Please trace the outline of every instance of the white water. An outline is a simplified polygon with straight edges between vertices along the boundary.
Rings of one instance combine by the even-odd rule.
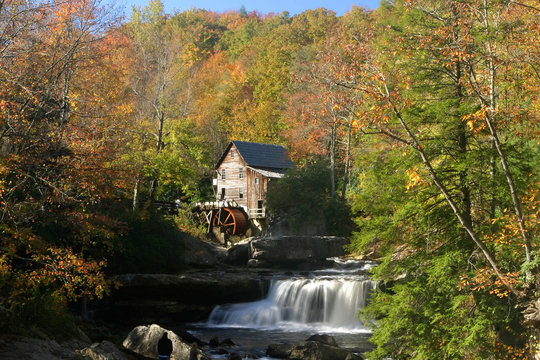
[[[356,333],[369,332],[365,324],[361,322],[357,316],[358,311],[365,306],[369,294],[375,287],[375,283],[361,275],[356,275],[348,269],[341,268],[315,272],[306,277],[295,276],[290,278],[272,280],[267,298],[254,302],[217,306],[210,315],[207,326],[234,327],[266,330],[271,329],[279,329],[283,331],[297,331],[314,330],[334,333],[339,332]]]

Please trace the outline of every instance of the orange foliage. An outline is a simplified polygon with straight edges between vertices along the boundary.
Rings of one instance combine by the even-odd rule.
[[[480,291],[487,290],[491,294],[498,296],[500,299],[512,295],[506,284],[510,284],[514,287],[522,282],[519,278],[521,272],[510,272],[503,275],[503,277],[497,277],[493,270],[490,268],[482,268],[477,270],[475,275],[471,277],[467,275],[462,275],[460,284],[458,286],[459,291]]]

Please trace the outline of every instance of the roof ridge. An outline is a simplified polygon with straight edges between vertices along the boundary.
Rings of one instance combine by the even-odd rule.
[[[232,140],[231,143],[239,143],[256,144],[266,146],[276,146],[285,148],[285,146],[284,145],[276,144],[262,143],[258,142],[246,141],[236,140]]]

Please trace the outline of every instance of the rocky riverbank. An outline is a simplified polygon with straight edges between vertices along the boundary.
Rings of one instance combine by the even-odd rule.
[[[180,274],[122,274],[113,278],[117,286],[109,298],[93,305],[89,312],[97,319],[129,326],[145,323],[176,324],[187,322],[197,322],[206,319],[214,307],[222,304],[255,301],[263,298],[267,291],[270,280],[276,271],[298,271],[318,268],[330,258],[345,255],[344,246],[349,242],[345,238],[326,236],[281,236],[283,237],[249,238],[227,249],[206,242],[196,241],[186,245],[186,260],[193,269]]]
[[[343,246],[349,242],[345,238],[327,237],[286,236],[267,238],[250,238],[228,249],[223,248],[207,242],[195,241],[186,244],[185,262],[193,269],[180,274],[122,274],[114,277],[116,286],[110,297],[98,303],[90,304],[89,313],[95,320],[105,323],[112,328],[134,328],[121,344],[117,337],[103,335],[88,337],[81,331],[68,341],[59,341],[47,338],[33,339],[17,336],[0,336],[0,359],[77,359],[122,360],[156,358],[154,351],[157,334],[161,335],[165,330],[157,325],[136,326],[142,324],[176,325],[205,319],[215,305],[259,300],[266,294],[268,284],[275,271],[299,271],[312,269],[324,262],[328,257],[344,256]],[[355,355],[332,344],[319,341],[313,345],[311,340],[305,343],[293,345],[268,344],[272,357],[294,359],[353,359]],[[214,344],[205,344],[185,333],[170,333],[176,340],[175,360],[194,360],[189,355],[193,341],[198,343],[197,359],[207,359],[206,350],[221,353],[221,358],[238,359],[233,344],[218,341]]]
[[[179,334],[155,324],[137,326],[126,336],[121,345],[116,345],[107,340],[93,343],[84,333],[80,332],[75,339],[65,342],[59,342],[48,339],[36,339],[21,337],[0,337],[0,359],[55,360],[124,360],[157,359],[157,343],[164,332],[168,333],[168,338],[172,340],[173,346],[172,360],[208,360],[214,357],[231,360],[240,360],[247,357],[245,353],[241,355],[235,352],[235,344],[228,339],[221,340],[214,339],[209,343],[205,343],[187,334]],[[339,347],[334,339],[327,335],[315,335],[298,344],[287,344],[277,343],[268,345],[267,356],[276,359],[307,360],[363,360],[360,355]],[[256,358],[247,354],[248,358]]]

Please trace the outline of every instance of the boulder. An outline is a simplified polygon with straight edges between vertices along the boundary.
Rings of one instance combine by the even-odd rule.
[[[157,358],[157,345],[164,332],[168,332],[168,338],[173,342],[173,349],[172,358],[175,360],[189,360],[190,356],[191,346],[186,343],[173,332],[169,330],[165,329],[158,325],[152,324],[153,325],[138,326],[132,330],[123,342],[123,346],[127,349],[139,355],[151,358]],[[194,349],[198,352],[197,358],[202,359],[207,359],[198,349]]]
[[[324,334],[315,334],[308,338],[307,341],[315,341],[332,346],[336,346],[337,347],[338,345],[334,337]]]
[[[249,257],[249,246],[250,246],[249,242],[243,242],[235,244],[230,248],[227,251],[226,257],[223,260],[225,264],[236,266],[244,266],[248,263]]]
[[[294,347],[294,345],[290,344],[270,344],[267,348],[267,355],[272,358],[276,358],[283,359],[288,358],[289,355],[291,351]]]
[[[101,341],[103,342],[91,344],[93,345],[77,352],[86,359],[93,360],[129,360],[134,358],[119,350],[114,344],[108,341]]]
[[[226,251],[223,247],[216,244],[185,235],[183,239],[185,247],[185,256],[184,260],[186,265],[202,268],[207,267],[213,267],[222,262],[226,255]]]
[[[527,307],[522,312],[524,316],[525,322],[525,324],[532,327],[539,328],[540,322],[540,299],[535,299],[527,304]]]
[[[318,341],[308,341],[304,343],[306,344],[294,346],[290,352],[288,358],[292,360],[346,360],[351,353],[350,351],[341,348],[336,346],[332,346]]]
[[[116,347],[113,343],[106,341],[99,343],[91,344],[89,337],[78,328],[77,331],[71,339],[58,343],[56,340],[45,338],[29,338],[20,336],[8,335],[0,335],[0,359],[56,360],[71,359],[102,360],[129,360],[133,358]]]
[[[0,338],[0,359],[4,360],[13,359],[42,360],[49,360],[72,359],[77,358],[75,351],[71,349],[63,347],[57,341],[46,339],[40,339],[20,337],[10,337],[9,336]]]
[[[272,267],[298,265],[299,263],[318,262],[326,260],[327,258],[345,256],[344,246],[350,243],[347,239],[342,237],[326,236],[280,236],[254,239],[250,242],[249,255],[250,260],[249,264],[253,266],[267,266]]]
[[[346,349],[340,348],[334,338],[328,335],[313,335],[305,342],[301,344],[270,344],[267,349],[267,355],[272,358],[290,359],[299,360],[362,360],[362,357]]]

